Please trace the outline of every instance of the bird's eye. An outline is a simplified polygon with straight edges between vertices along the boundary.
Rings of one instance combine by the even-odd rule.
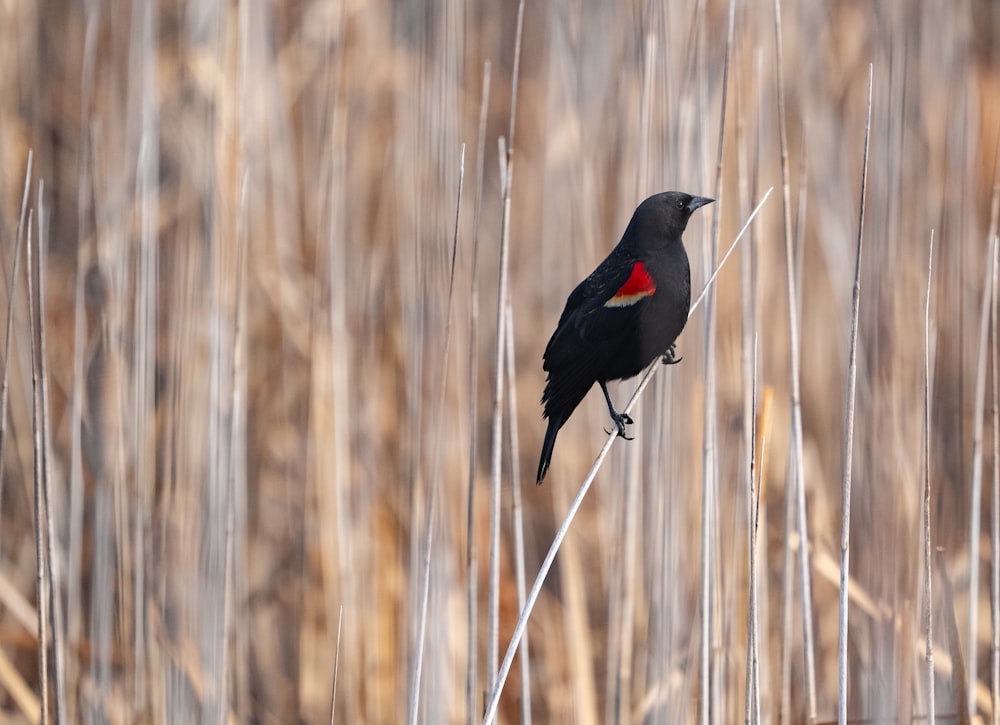
[[[684,200],[681,200],[677,201],[676,206],[679,209],[683,209],[685,205],[683,201]]]

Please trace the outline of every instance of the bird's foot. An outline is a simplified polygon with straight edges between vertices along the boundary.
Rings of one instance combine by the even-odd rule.
[[[634,422],[627,413],[618,413],[615,409],[606,385],[605,381],[599,380],[599,384],[605,397],[607,404],[609,413],[617,429],[617,435],[628,440],[633,439],[625,434],[625,426]],[[610,430],[605,432],[610,434]]]
[[[626,425],[630,425],[633,424],[633,419],[626,413],[616,414],[612,419],[617,429],[617,435],[627,440],[633,440],[635,436],[628,436],[626,433]],[[609,434],[612,432],[605,429],[605,433]]]
[[[665,365],[673,365],[679,363],[684,358],[680,357],[677,357],[675,344],[671,344],[664,355],[662,357],[662,363]]]

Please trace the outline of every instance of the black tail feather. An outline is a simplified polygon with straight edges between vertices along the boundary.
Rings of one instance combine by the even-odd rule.
[[[553,416],[548,419],[548,424],[542,448],[536,480],[537,485],[541,484],[549,468],[556,438],[559,431],[563,423],[562,417]]]

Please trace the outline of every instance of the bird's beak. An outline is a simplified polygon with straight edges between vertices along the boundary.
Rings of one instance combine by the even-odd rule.
[[[710,198],[704,197],[694,196],[691,200],[688,206],[689,211],[692,212],[701,207],[711,203],[715,200]]]

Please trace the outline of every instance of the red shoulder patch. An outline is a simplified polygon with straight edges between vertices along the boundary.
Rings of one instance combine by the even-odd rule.
[[[634,264],[629,277],[622,287],[605,303],[605,307],[622,307],[631,305],[636,303],[645,297],[651,296],[656,290],[656,285],[647,271],[643,262],[639,261]]]

